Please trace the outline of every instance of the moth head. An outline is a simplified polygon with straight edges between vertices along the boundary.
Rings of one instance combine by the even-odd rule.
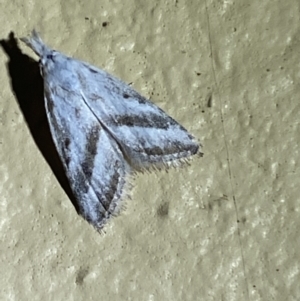
[[[55,56],[59,53],[56,51],[51,49],[43,42],[38,33],[34,30],[33,30],[30,37],[21,38],[21,40],[37,54],[40,58],[40,63],[41,73],[46,68],[50,70],[54,66],[55,58]]]
[[[45,51],[41,57],[39,63],[41,71],[43,74],[43,70],[46,69],[50,71],[50,70],[54,68],[54,66],[57,62],[57,56],[58,52],[54,50],[47,50],[49,51]]]

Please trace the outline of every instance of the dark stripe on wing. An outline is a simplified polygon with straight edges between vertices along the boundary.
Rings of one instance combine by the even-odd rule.
[[[80,195],[83,193],[87,193],[90,186],[91,179],[94,167],[95,156],[97,155],[97,144],[99,140],[101,128],[100,125],[96,124],[90,130],[87,135],[87,141],[85,147],[85,156],[80,166],[78,166],[77,171],[74,177],[73,184],[78,195]],[[71,183],[71,178],[70,181]]]
[[[85,157],[81,165],[83,171],[86,176],[86,181],[90,182],[94,167],[95,156],[97,155],[97,146],[100,136],[100,134],[101,128],[99,124],[95,124],[90,130],[87,135],[87,142],[85,146]]]
[[[121,163],[117,160],[111,168],[113,173],[110,178],[110,181],[105,188],[100,191],[97,191],[97,188],[94,188],[97,196],[100,201],[102,205],[106,210],[107,211],[113,212],[115,208],[110,208],[111,204],[115,197],[118,198],[121,196],[115,194],[118,193],[118,189],[119,183],[122,179],[122,178],[119,172],[120,164]]]
[[[131,115],[127,114],[121,115],[116,115],[111,119],[111,123],[116,126],[140,127],[147,128],[164,129],[166,130],[171,126],[177,125],[180,126],[176,121],[171,118],[166,118],[166,116],[163,116],[152,113],[148,113],[147,115]]]
[[[192,155],[197,153],[200,146],[195,143],[188,144],[184,144],[179,141],[172,141],[172,144],[161,147],[156,146],[152,148],[148,148],[136,149],[137,152],[145,153],[150,156],[164,156],[168,155],[177,154],[184,152],[188,152]]]

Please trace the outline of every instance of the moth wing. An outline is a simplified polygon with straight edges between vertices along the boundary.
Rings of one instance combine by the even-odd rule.
[[[104,71],[83,62],[77,60],[80,71],[80,75],[82,87],[81,90],[86,103],[101,122],[105,128],[117,142],[130,164],[137,168],[147,168],[154,165],[159,167],[163,163],[171,163],[188,157],[195,154],[200,150],[200,146],[192,135],[182,126],[161,109],[138,93],[128,85]]]
[[[105,131],[101,126],[99,122],[82,100],[82,96],[75,91],[66,89],[52,77],[47,79],[47,72],[45,75],[45,102],[48,119],[53,139],[67,175],[71,187],[79,206],[80,214],[97,229],[101,229],[108,219],[118,211],[119,200],[123,193],[125,182],[125,175],[131,171],[124,158],[116,142]]]

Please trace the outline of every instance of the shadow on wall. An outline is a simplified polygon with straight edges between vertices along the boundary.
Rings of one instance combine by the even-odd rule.
[[[9,62],[7,64],[8,73],[10,77],[12,90],[15,95],[28,127],[37,146],[48,163],[60,184],[67,194],[78,212],[78,207],[74,195],[73,195],[66,176],[62,165],[52,139],[44,105],[43,80],[40,73],[39,63],[21,52],[13,32],[11,32],[7,40],[0,40],[0,44],[9,58]]]

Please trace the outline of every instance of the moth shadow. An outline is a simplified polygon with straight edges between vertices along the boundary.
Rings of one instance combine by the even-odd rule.
[[[0,40],[0,44],[10,60],[6,65],[10,80],[11,86],[32,136],[36,144],[55,175],[57,179],[78,212],[78,207],[74,196],[70,187],[61,162],[52,139],[44,105],[43,82],[40,72],[39,63],[30,57],[22,53],[13,32],[11,32],[7,40]]]

